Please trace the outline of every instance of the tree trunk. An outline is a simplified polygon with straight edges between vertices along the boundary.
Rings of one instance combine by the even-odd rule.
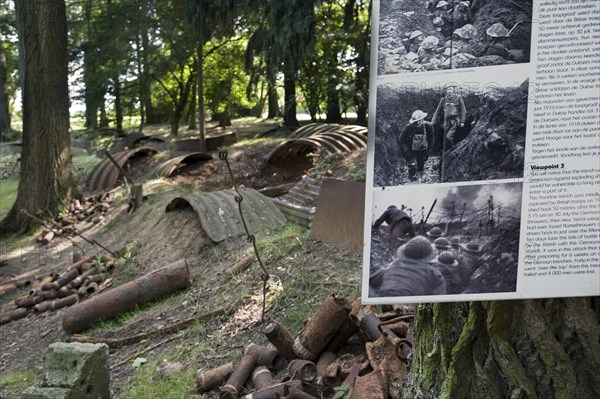
[[[115,101],[116,127],[116,132],[117,136],[123,136],[123,112],[121,100],[121,94],[120,83],[118,75],[113,78],[114,91]]]
[[[144,89],[145,91],[145,86],[143,74],[142,58],[141,41],[139,34],[136,37],[136,59],[138,79],[139,92],[140,110],[140,122],[139,131],[143,132],[146,120],[145,106],[144,97],[145,99]]]
[[[337,54],[334,54],[332,61],[329,65],[329,69],[331,70],[327,83],[327,105],[326,122],[332,123],[336,123],[342,120],[342,117],[340,107],[340,100],[339,93],[337,88],[339,81],[337,77],[337,72],[336,68],[338,63]]]
[[[11,123],[9,109],[9,104],[7,80],[7,71],[6,56],[3,44],[2,34],[0,31],[0,142],[3,142],[3,134],[11,130]]]
[[[100,104],[100,120],[99,127],[102,128],[106,128],[109,126],[109,122],[106,110],[106,102],[104,98],[102,98],[102,100]]]
[[[284,94],[285,98],[284,109],[284,126],[294,127],[299,126],[296,116],[296,97],[295,76],[295,72],[288,67],[284,67]]]
[[[203,66],[204,58],[203,49],[205,40],[204,35],[204,17],[201,16],[197,25],[198,39],[197,57],[198,63],[198,72],[197,76],[198,82],[197,90],[198,100],[197,104],[198,106],[198,126],[200,146],[200,150],[204,152],[206,151],[205,129],[205,116],[203,92]]]
[[[189,108],[188,117],[189,124],[188,129],[193,130],[197,128],[196,117],[197,90],[197,85],[193,83],[192,84],[192,89],[191,100]]]
[[[23,209],[33,214],[39,213],[43,217],[55,217],[58,213],[69,202],[72,186],[69,123],[68,71],[67,30],[65,4],[64,0],[47,0],[41,1],[15,0],[22,70],[23,116],[23,140],[21,158],[22,165],[20,182],[16,201],[6,217],[0,225],[0,231],[4,234],[12,232],[25,232],[31,225],[31,220],[20,211]]]
[[[590,298],[566,298],[554,299],[437,304],[420,306],[416,317],[415,338],[411,370],[403,395],[409,398],[461,399],[465,398],[488,399],[545,399],[550,398],[583,399],[600,397],[600,302],[598,297]]]
[[[84,94],[86,122],[85,120],[85,127],[89,129],[96,129],[98,126],[98,120],[97,115],[100,102],[98,98],[98,83],[93,76],[96,72],[93,59],[93,54],[96,49],[94,44],[92,44],[92,31],[91,33],[92,19],[91,12],[92,4],[91,0],[85,2],[85,9],[84,13],[86,26],[86,35],[85,42],[83,46],[84,51],[83,68]]]
[[[272,119],[280,116],[279,110],[277,90],[275,72],[269,62],[267,65],[268,92],[267,94],[268,98],[268,114],[267,119]]]
[[[141,52],[142,82],[143,88],[141,92],[141,101],[143,102],[145,111],[145,124],[156,124],[157,122],[152,103],[152,95],[151,80],[148,62],[149,42],[148,33],[146,28],[143,28],[141,34],[142,49]],[[147,13],[148,15],[147,3],[144,1],[141,2],[142,8],[142,14],[145,21],[148,18]]]

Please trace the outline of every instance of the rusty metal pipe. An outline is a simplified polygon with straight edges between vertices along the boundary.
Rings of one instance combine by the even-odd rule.
[[[27,314],[27,309],[23,308],[19,308],[19,309],[14,310],[0,314],[0,325],[6,324],[12,321],[18,320],[25,317]]]
[[[337,298],[332,295],[323,301],[315,313],[309,320],[294,341],[294,353],[300,358],[308,360],[313,360],[317,359],[319,355],[346,320],[351,310],[349,303],[344,298]]]
[[[77,294],[77,290],[68,288],[63,286],[58,291],[58,297],[62,298],[67,297],[72,295]]]
[[[295,354],[293,349],[294,341],[292,337],[284,326],[275,321],[273,321],[267,325],[264,331],[264,334],[275,347],[280,352],[289,360],[293,360],[297,357]]]
[[[85,289],[86,294],[90,295],[91,294],[95,293],[98,289],[98,284],[95,282],[93,282],[88,285],[87,286]]]
[[[92,283],[98,283],[102,282],[105,278],[104,274],[96,274],[88,276],[87,277],[85,281],[85,282]]]
[[[375,341],[382,335],[379,329],[380,321],[378,317],[372,314],[367,314],[361,319],[360,324],[360,328],[363,333],[367,339],[367,340],[371,341]]]
[[[255,389],[259,391],[265,389],[274,385],[275,381],[273,376],[270,370],[265,366],[260,366],[255,369],[252,374],[251,378]]]
[[[105,320],[132,309],[136,306],[156,300],[170,293],[188,286],[189,282],[189,273],[185,259],[177,262],[132,281],[110,290],[77,305],[67,311],[64,316],[62,324],[65,332],[71,334],[82,332],[98,321]]]
[[[223,387],[221,387],[221,392],[223,396],[233,399],[238,397],[240,390],[249,378],[256,364],[256,359],[254,355],[250,354],[247,354],[242,357]]]
[[[321,377],[325,376],[327,369],[330,365],[336,361],[337,357],[334,353],[326,351],[321,354],[316,364],[317,371],[317,375]]]
[[[78,302],[78,296],[76,293],[69,296],[51,301],[46,301],[38,304],[34,306],[34,312],[38,313],[42,313],[47,311],[60,309],[60,308],[72,305]]]
[[[225,382],[234,370],[234,366],[232,362],[227,363],[207,371],[203,372],[198,371],[196,377],[196,383],[197,391],[201,393],[205,392]]]
[[[74,288],[78,288],[81,286],[88,276],[96,274],[98,271],[95,267],[91,267],[91,268],[86,270],[80,275],[71,281],[71,286]]]
[[[44,300],[41,296],[32,297],[26,296],[27,297],[22,297],[15,300],[15,304],[20,308],[30,308]]]
[[[265,366],[270,369],[275,370],[279,370],[284,369],[287,365],[287,360],[280,352],[268,347],[260,346],[252,343],[248,345],[245,349],[244,354],[253,354],[256,358],[256,362],[258,366]]]
[[[288,366],[288,371],[292,376],[293,379],[295,377],[305,382],[312,382],[316,378],[317,374],[317,369],[316,365],[312,362],[307,360],[297,359],[293,359]]]
[[[285,397],[289,392],[290,388],[295,387],[300,388],[302,383],[297,380],[293,380],[278,384],[259,391],[243,396],[239,399],[273,399]]]
[[[57,280],[52,283],[51,284],[52,288],[56,290],[57,290],[64,286],[76,278],[79,274],[79,270],[75,269],[74,269],[60,275],[60,276]]]
[[[346,343],[354,334],[358,329],[358,325],[356,319],[348,315],[343,325],[339,329],[335,335],[331,340],[327,346],[327,351],[332,352],[336,352],[342,348]]]

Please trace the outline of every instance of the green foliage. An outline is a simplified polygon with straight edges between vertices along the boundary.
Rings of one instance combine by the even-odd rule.
[[[0,180],[0,219],[4,218],[11,208],[16,199],[19,181],[13,178],[8,179]]]

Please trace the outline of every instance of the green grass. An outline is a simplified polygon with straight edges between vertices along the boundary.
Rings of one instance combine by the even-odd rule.
[[[190,397],[189,393],[195,387],[195,370],[191,368],[185,368],[179,373],[174,374],[158,379],[154,378],[158,366],[162,360],[153,360],[143,365],[135,371],[123,393],[122,398],[127,399],[152,399],[156,398],[167,399],[185,399]]]
[[[27,388],[35,384],[37,380],[37,376],[33,371],[29,370],[23,371],[17,371],[6,374],[0,376],[0,387],[6,389],[9,396],[6,397],[16,398],[21,396],[19,395]]]
[[[72,158],[72,164],[73,178],[76,184],[80,184],[84,182],[87,178],[96,165],[100,163],[102,159],[94,156],[86,155],[79,155]]]
[[[18,183],[18,179],[10,178],[11,179],[0,180],[0,219],[4,218],[12,206],[16,199],[17,195]]]

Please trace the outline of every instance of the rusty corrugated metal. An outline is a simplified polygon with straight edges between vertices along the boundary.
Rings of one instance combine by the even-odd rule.
[[[300,225],[307,228],[311,227],[315,210],[315,205],[319,196],[320,182],[308,176],[306,176],[292,188],[289,192],[282,196],[273,199],[273,201],[289,221]]]
[[[211,155],[203,152],[194,152],[175,157],[164,162],[157,166],[152,172],[151,176],[162,177],[169,177],[177,170],[182,166],[206,161],[214,159]]]
[[[106,158],[93,169],[87,180],[86,186],[89,191],[106,190],[114,187],[120,175],[119,169],[112,163],[110,159]],[[153,154],[157,152],[155,149],[147,147],[138,148],[117,153],[112,156],[118,164],[122,167],[133,157],[142,154]]]
[[[211,240],[219,242],[231,237],[244,235],[245,231],[239,215],[238,206],[235,200],[236,192],[231,190],[206,193],[193,193],[174,198],[167,206],[166,211],[172,211],[182,206],[191,206],[198,215],[203,228]],[[282,225],[286,220],[284,216],[269,198],[252,189],[244,188],[239,190],[243,197],[242,206],[243,214],[251,234],[255,233],[266,228]]]
[[[328,179],[321,184],[319,196],[311,229],[312,236],[316,239],[333,244],[357,253],[362,253],[363,243],[365,190],[365,183],[361,182],[345,181]]]
[[[366,136],[368,128],[357,125],[343,125],[339,124],[317,123],[311,123],[300,128],[295,131],[291,136],[295,138],[304,137],[308,137],[317,134],[327,132],[343,132],[341,133],[350,132],[358,133]]]
[[[296,156],[304,156],[309,153],[323,150],[327,153],[341,153],[348,152],[362,148],[366,148],[367,144],[366,128],[353,126],[348,127],[340,125],[342,127],[334,127],[327,131],[321,129],[316,133],[294,139],[286,142],[275,148],[269,156],[267,162],[272,163],[277,163]]]

